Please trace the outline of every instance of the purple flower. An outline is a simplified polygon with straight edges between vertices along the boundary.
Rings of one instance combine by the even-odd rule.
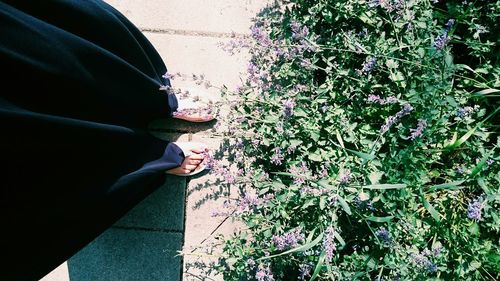
[[[277,123],[275,128],[277,133],[279,134],[283,134],[284,132],[283,123],[281,122],[279,122]]]
[[[255,275],[256,280],[259,281],[273,281],[275,280],[272,274],[270,267],[268,266],[259,265],[258,269]]]
[[[321,170],[320,168],[319,176],[322,178],[328,177],[328,169],[326,165],[325,167],[324,163],[322,166],[321,164]]]
[[[302,26],[299,22],[295,21],[292,21],[290,25],[292,32],[292,38],[296,40],[301,40],[305,38],[309,35],[309,30],[306,26]]]
[[[421,270],[423,270],[427,272],[428,273],[432,273],[436,271],[437,271],[437,265],[430,261],[428,257],[421,253],[417,253],[419,254],[412,254],[412,260],[415,265]]]
[[[283,156],[280,148],[276,147],[274,150],[274,154],[271,158],[270,162],[276,165],[281,165],[283,160],[284,160],[284,156]]]
[[[402,109],[393,116],[390,116],[386,119],[385,124],[381,127],[380,131],[382,134],[386,132],[395,124],[400,121],[401,118],[407,115],[412,111],[413,111],[413,107],[409,104],[405,104]]]
[[[167,72],[163,75],[162,76],[163,78],[168,80],[172,80],[175,79],[176,75],[177,74],[172,74]]]
[[[253,76],[259,72],[258,68],[257,67],[254,63],[250,62],[247,67],[247,71],[249,75]]]
[[[288,118],[292,116],[293,115],[293,111],[295,106],[295,102],[291,99],[286,99],[288,100],[282,101],[285,118]]]
[[[263,29],[259,27],[253,26],[251,29],[251,34],[252,36],[258,44],[264,46],[262,47],[267,47],[271,45],[273,43],[272,42],[269,36]]]
[[[369,0],[368,2],[368,6],[371,8],[375,8],[379,6],[380,6],[380,0]]]
[[[410,104],[406,104],[404,105],[402,110],[395,115],[399,118],[402,118],[403,116],[408,115],[412,110],[413,112],[413,108]]]
[[[456,171],[456,172],[460,174],[464,174],[466,171],[466,169],[465,168],[461,166],[462,167],[458,167]]]
[[[329,226],[325,231],[323,241],[323,249],[325,252],[327,261],[330,262],[332,261],[334,254],[336,250],[336,246],[334,242],[334,230],[332,226]]]
[[[375,209],[372,204],[373,203],[368,200],[361,200],[359,196],[355,198],[353,202],[355,207],[360,210],[364,211],[367,210],[371,211],[375,211]]]
[[[299,274],[298,279],[301,280],[306,280],[306,278],[311,276],[312,266],[309,264],[301,264],[299,267]]]
[[[448,35],[448,31],[444,31],[443,33],[435,38],[434,41],[433,45],[436,49],[441,50],[444,48],[449,40]]]
[[[370,94],[367,99],[367,102],[370,103],[381,103],[382,100],[379,95],[376,95]]]
[[[287,149],[287,153],[289,154],[293,154],[295,151],[297,147],[296,145],[290,145]]]
[[[259,206],[261,202],[257,196],[254,196],[247,192],[243,195],[245,196],[239,200],[237,207],[238,209],[236,213],[239,214],[245,213],[250,211],[254,209],[255,207]]]
[[[472,113],[474,112],[474,108],[470,106],[466,106],[466,107],[461,108],[460,107],[456,113],[457,117],[463,118],[464,117],[468,116]]]
[[[441,252],[442,250],[442,246],[439,242],[437,245],[433,245],[431,254],[434,256],[438,256]]]
[[[389,231],[383,227],[380,227],[375,233],[375,234],[378,238],[382,239],[384,243],[390,243],[391,241],[391,239]]]
[[[325,105],[322,105],[320,109],[322,113],[326,113],[329,109],[330,108],[327,104],[323,104]]]
[[[348,169],[341,174],[340,173],[339,180],[340,184],[346,184],[350,182],[352,175],[350,170]]]
[[[386,120],[384,126],[383,124],[379,132],[383,133],[387,132],[398,120],[395,116],[389,116]]]
[[[236,180],[234,176],[228,171],[228,172],[223,175],[224,177],[225,182],[228,184],[233,184],[235,181]]]
[[[390,96],[385,99],[382,98],[378,95],[370,94],[367,99],[366,101],[369,103],[377,103],[381,105],[387,104],[391,104],[396,103],[399,101],[396,97],[392,96]]]
[[[476,199],[470,202],[468,206],[467,215],[469,219],[476,220],[478,221],[481,220],[481,213],[482,207],[478,197]]]
[[[414,140],[422,135],[424,130],[427,126],[427,122],[425,120],[421,119],[418,120],[417,128],[415,129],[410,129],[411,134],[410,139],[413,140]]]
[[[310,59],[301,59],[300,64],[300,66],[306,69],[310,69],[312,67],[312,63]]]
[[[371,72],[376,67],[377,63],[377,59],[374,57],[368,57],[365,61],[362,66],[362,69],[359,71],[363,74],[367,74]]]
[[[247,265],[250,267],[254,267],[256,263],[255,263],[254,259],[250,258],[247,260]]]
[[[273,235],[272,240],[277,250],[281,251],[297,247],[300,243],[304,241],[304,235],[300,232],[300,228],[295,230],[291,231],[282,235]]]
[[[486,162],[487,165],[490,166],[494,164],[495,160],[493,159],[488,159]]]
[[[385,105],[386,104],[390,104],[397,103],[399,101],[396,97],[392,96],[390,96],[388,97],[384,100]]]
[[[301,176],[305,175],[309,173],[309,170],[307,166],[304,162],[301,162],[300,166],[292,166],[290,169],[290,173],[294,175]],[[301,177],[294,177],[294,183],[298,185],[301,185],[305,183],[305,179]]]
[[[450,31],[453,26],[455,22],[455,20],[453,19],[449,19],[445,25],[445,29],[448,33]]]

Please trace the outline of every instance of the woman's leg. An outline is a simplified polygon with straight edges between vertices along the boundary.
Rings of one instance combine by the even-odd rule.
[[[110,7],[100,1],[0,1],[0,63],[8,72],[1,77],[2,86],[15,91],[2,92],[2,97],[22,107],[38,112],[116,125],[144,127],[151,119],[171,116],[177,105],[176,97],[159,90],[161,86],[169,82],[160,77],[165,68],[158,55],[146,40],[136,32],[131,24],[124,24],[124,19],[117,16]]]

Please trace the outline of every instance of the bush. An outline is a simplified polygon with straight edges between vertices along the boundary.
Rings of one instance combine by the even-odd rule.
[[[232,168],[215,163],[214,170],[223,173],[227,184],[238,187],[242,198],[230,200],[218,214],[231,216],[245,223],[246,228],[225,241],[224,252],[218,268],[227,280],[500,280],[499,229],[499,176],[498,97],[500,83],[499,50],[498,45],[500,1],[360,0],[296,0],[276,2],[261,13],[252,29],[252,43],[240,38],[225,47],[232,51],[239,46],[248,47],[252,58],[248,68],[248,80],[234,93],[226,92],[235,112],[228,125],[226,153],[233,164]]]

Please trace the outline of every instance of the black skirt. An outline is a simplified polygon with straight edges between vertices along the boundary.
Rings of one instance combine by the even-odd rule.
[[[99,0],[70,0],[18,1],[0,0],[0,65],[2,69],[0,76],[0,220],[2,226],[0,233],[0,280],[38,280],[90,242],[141,200],[164,183],[166,170],[180,165],[184,156],[177,146],[155,138],[147,133],[147,125],[152,119],[171,116],[177,107],[176,97],[158,89],[171,83],[162,77],[167,68],[153,47],[137,28],[116,10]]]

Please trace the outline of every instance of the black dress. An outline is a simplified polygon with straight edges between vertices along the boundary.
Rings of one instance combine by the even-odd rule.
[[[164,182],[165,171],[181,164],[184,156],[177,146],[150,136],[146,131],[148,122],[154,118],[169,117],[178,105],[174,96],[159,90],[162,85],[171,85],[162,76],[166,71],[164,63],[147,39],[124,16],[100,0],[0,0],[0,114],[0,222],[2,226],[0,232],[0,280],[38,280],[95,238],[121,216]]]

